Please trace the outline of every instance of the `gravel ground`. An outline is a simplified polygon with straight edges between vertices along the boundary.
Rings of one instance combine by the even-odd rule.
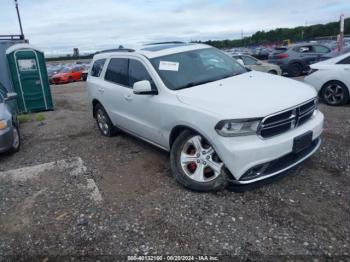
[[[275,258],[282,255],[297,256],[308,261],[311,255],[324,258],[342,256],[344,260],[350,259],[350,112],[350,106],[338,107],[320,106],[326,117],[322,148],[302,165],[270,183],[249,188],[230,188],[220,193],[196,193],[185,189],[176,183],[169,171],[169,157],[167,153],[125,134],[110,138],[101,137],[89,110],[84,83],[80,82],[66,85],[52,87],[56,110],[44,113],[46,119],[42,122],[32,121],[22,124],[22,150],[13,156],[0,156],[0,223],[0,257],[14,260],[14,256],[42,256],[46,262],[45,256],[88,256],[111,255],[114,260],[119,255],[153,254],[170,255],[228,255],[252,259]],[[41,166],[40,171],[17,171],[20,175],[12,175],[4,171],[58,161],[66,161],[64,165],[57,162]],[[67,164],[78,158],[79,170]]]

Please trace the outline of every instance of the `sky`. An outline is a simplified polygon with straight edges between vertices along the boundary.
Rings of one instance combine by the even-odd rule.
[[[350,17],[350,0],[223,0],[81,0],[18,0],[25,37],[34,45],[45,51],[46,54],[52,55],[66,53],[72,53],[73,47],[78,47],[81,52],[89,52],[109,48],[114,48],[120,45],[135,47],[145,43],[174,40],[184,41],[203,40],[235,39],[240,38],[243,30],[243,35],[247,36],[259,30],[268,30],[280,27],[290,27],[335,21],[339,20],[340,13]],[[19,34],[19,28],[13,0],[0,0],[0,34]]]

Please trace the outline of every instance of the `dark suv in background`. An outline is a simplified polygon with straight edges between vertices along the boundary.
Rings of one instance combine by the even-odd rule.
[[[292,45],[288,47],[284,47],[276,48],[274,52],[269,56],[268,62],[279,65],[284,73],[288,73],[289,76],[297,77],[303,74],[304,72],[309,70],[309,65],[316,62],[321,60],[321,57],[328,53],[332,51],[327,47],[319,44],[309,43],[305,44],[298,44]]]

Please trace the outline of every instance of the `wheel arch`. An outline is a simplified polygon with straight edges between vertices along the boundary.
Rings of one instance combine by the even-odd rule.
[[[336,82],[340,84],[344,85],[347,92],[347,100],[344,102],[347,103],[349,102],[350,92],[350,86],[345,83],[344,82],[339,80],[333,80],[335,79],[331,80],[330,80],[324,83],[321,88],[319,92],[318,91],[318,95],[321,99],[325,99],[323,97],[323,92],[325,88],[328,84],[332,82]]]
[[[200,132],[194,128],[187,125],[181,124],[182,125],[177,125],[172,128],[169,137],[169,148],[171,149],[172,146],[177,137],[183,132],[187,130],[193,131],[194,132],[200,134]]]
[[[98,99],[94,98],[92,101],[92,113],[94,118],[96,118],[96,114],[95,109],[96,105],[100,104],[103,108],[103,105],[102,104]]]
[[[349,86],[345,83],[342,81],[335,79],[331,79],[333,80],[329,80],[324,83],[321,88],[319,92],[319,94],[321,94],[323,90],[326,86],[327,85],[332,82],[337,82],[343,84],[347,89],[348,93],[350,93],[350,86]]]

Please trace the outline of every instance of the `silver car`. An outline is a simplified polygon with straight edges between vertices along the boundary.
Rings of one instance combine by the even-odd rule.
[[[18,126],[17,113],[17,107],[16,100],[17,94],[8,92],[0,83],[0,154],[5,152],[10,153],[14,153],[18,151],[20,147],[20,138]]]
[[[277,65],[264,62],[253,57],[248,55],[238,54],[240,55],[233,55],[233,59],[234,58],[243,65],[248,68],[252,70],[264,72],[273,74],[277,75],[281,75],[283,73],[282,72],[281,68]]]

